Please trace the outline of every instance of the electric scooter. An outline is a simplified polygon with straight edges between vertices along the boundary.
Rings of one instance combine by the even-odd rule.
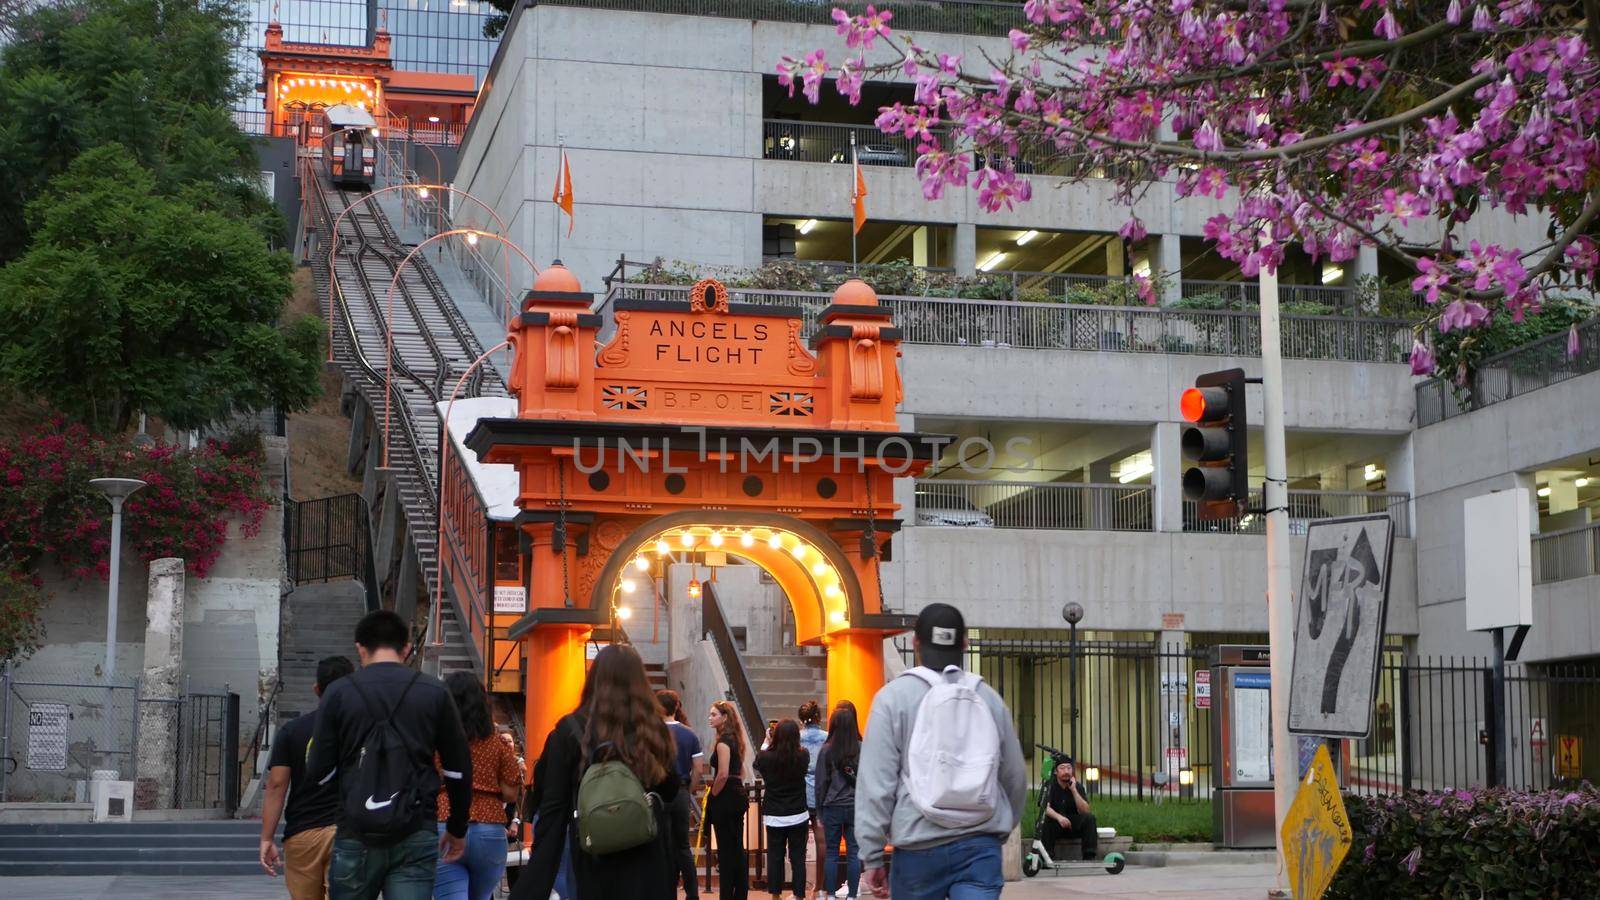
[[[1048,803],[1050,785],[1054,778],[1054,759],[1065,754],[1061,750],[1040,744],[1034,745],[1049,754],[1043,779],[1040,786],[1036,820],[1030,846],[1022,862],[1023,875],[1034,878],[1042,870],[1047,868],[1057,873],[1074,870],[1101,870],[1112,875],[1120,874],[1127,863],[1123,854],[1116,852],[1107,853],[1101,860],[1055,860],[1040,837]]]

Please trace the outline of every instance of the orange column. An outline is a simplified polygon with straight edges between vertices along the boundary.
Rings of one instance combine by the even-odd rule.
[[[829,715],[840,700],[849,700],[856,706],[859,724],[865,729],[874,695],[886,683],[883,653],[884,634],[879,629],[836,632],[829,637],[827,658],[828,709]]]
[[[523,638],[527,652],[527,679],[525,723],[528,746],[525,751],[530,762],[542,753],[545,740],[561,717],[573,711],[577,707],[586,675],[585,645],[590,632],[589,628],[544,625],[536,627]]]

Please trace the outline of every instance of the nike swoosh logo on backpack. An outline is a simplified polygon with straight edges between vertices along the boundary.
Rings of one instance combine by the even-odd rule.
[[[396,794],[392,795],[389,799],[381,802],[374,802],[374,798],[370,796],[365,801],[366,810],[377,810],[389,806],[394,800],[398,793],[397,791]]]

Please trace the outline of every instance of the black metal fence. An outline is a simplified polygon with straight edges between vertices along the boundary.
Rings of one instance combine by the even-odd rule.
[[[230,692],[204,693],[190,692],[185,694],[178,708],[177,726],[178,740],[177,774],[173,807],[182,809],[203,808],[220,808],[231,814],[237,810],[241,794],[240,769],[240,696]]]
[[[1209,646],[1158,645],[1144,641],[982,638],[971,641],[966,664],[1007,700],[1031,771],[1037,769],[1036,743],[1062,748],[1078,759],[1086,781],[1098,795],[1147,800],[1209,799],[1212,785],[1213,720],[1209,692],[1196,687],[1209,682]],[[1346,789],[1363,794],[1391,793],[1406,789],[1470,788],[1495,784],[1496,729],[1505,729],[1505,785],[1538,790],[1581,779],[1600,779],[1600,668],[1572,666],[1508,665],[1503,721],[1491,714],[1494,685],[1491,668],[1482,659],[1410,659],[1392,644],[1381,664],[1369,737],[1338,742],[1337,758]],[[911,649],[901,648],[903,662],[913,664]]]
[[[303,501],[285,500],[284,539],[289,578],[295,585],[345,579],[360,579],[366,587],[369,609],[375,609],[377,602],[376,574],[371,549],[371,539],[368,507],[360,494],[351,493]]]

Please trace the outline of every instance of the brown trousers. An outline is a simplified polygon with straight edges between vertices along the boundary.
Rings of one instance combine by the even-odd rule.
[[[331,859],[336,826],[330,825],[296,833],[284,842],[285,883],[291,900],[327,900],[327,877]]]

